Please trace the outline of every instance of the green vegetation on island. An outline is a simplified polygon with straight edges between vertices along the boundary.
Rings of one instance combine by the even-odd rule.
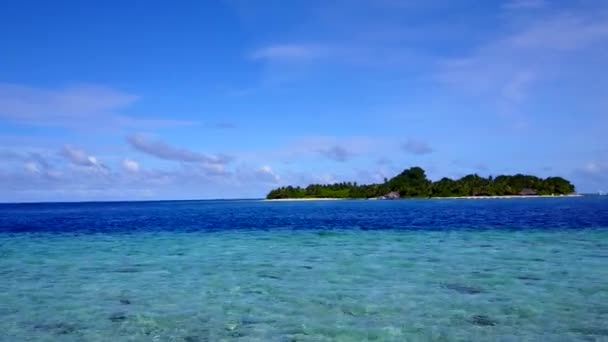
[[[485,178],[473,173],[456,180],[445,178],[433,182],[428,179],[423,169],[419,167],[412,167],[405,170],[398,175],[379,184],[358,185],[357,183],[346,182],[331,184],[311,184],[304,188],[289,186],[277,188],[268,193],[267,199],[306,198],[379,198],[383,197],[394,198],[400,197],[413,198],[442,197],[487,196],[547,195],[565,195],[574,193],[575,187],[566,179],[559,177],[550,177],[543,179],[535,176],[519,174],[513,175],[503,175]]]

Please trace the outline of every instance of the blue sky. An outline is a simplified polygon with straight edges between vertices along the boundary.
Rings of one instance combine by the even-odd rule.
[[[0,201],[58,201],[261,197],[278,185],[341,181],[378,182],[409,166],[421,165],[432,179],[476,173],[484,176],[520,172],[544,176],[557,175],[572,179],[579,191],[608,190],[608,2],[521,0],[489,1],[251,1],[14,1],[3,4],[0,17]]]

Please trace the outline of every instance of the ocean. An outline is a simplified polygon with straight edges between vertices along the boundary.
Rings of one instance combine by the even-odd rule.
[[[468,200],[444,200],[269,202],[257,200],[16,204],[0,204],[0,341],[525,341],[608,341],[608,197]]]

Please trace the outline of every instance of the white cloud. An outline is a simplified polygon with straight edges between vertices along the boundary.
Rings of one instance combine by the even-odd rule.
[[[604,172],[608,172],[608,167],[607,167],[601,163],[597,162],[589,162],[583,166],[582,171],[589,174],[593,175],[597,175]]]
[[[66,159],[72,164],[78,166],[87,167],[99,170],[106,171],[109,169],[98,160],[96,156],[89,155],[82,149],[78,147],[71,145],[66,145],[60,150],[60,155]]]
[[[136,173],[138,173],[140,170],[140,166],[136,161],[128,159],[124,159],[122,165],[125,170],[129,172]]]
[[[229,162],[231,158],[225,155],[209,155],[193,151],[183,148],[172,146],[162,141],[153,139],[145,134],[137,133],[127,137],[127,140],[130,145],[141,152],[154,156],[161,159],[170,160],[189,163],[193,162],[202,163],[208,165],[223,165]]]
[[[484,93],[493,91],[519,101],[524,98],[526,89],[544,73],[546,73],[548,67],[560,67],[555,65],[567,57],[559,54],[564,52],[586,48],[598,48],[594,44],[604,42],[608,39],[608,22],[606,16],[588,17],[572,15],[556,15],[538,21],[516,33],[481,46],[474,51],[469,56],[444,60],[440,65],[439,79],[446,83],[462,89],[470,90],[476,93]]]
[[[10,84],[0,84],[0,117],[22,121],[33,121],[55,119],[59,117],[64,119],[85,117],[125,107],[137,101],[138,97],[133,95],[123,93],[109,88],[94,86],[86,86],[57,89],[50,89],[36,88]]]
[[[59,172],[53,169],[47,157],[38,152],[19,152],[8,150],[0,150],[0,162],[6,163],[17,162],[18,165],[21,165],[27,174],[52,178],[56,177]]]
[[[80,119],[98,115],[126,107],[138,100],[137,96],[120,92],[109,88],[94,86],[86,86],[57,89],[36,88],[11,84],[0,84],[0,118],[10,120],[25,122],[35,122],[52,123],[56,120]]]
[[[514,74],[511,78],[507,80],[503,87],[499,91],[501,96],[505,99],[513,103],[520,103],[526,100],[527,95],[526,90],[532,85],[536,78],[533,72],[529,71],[521,71]]]
[[[266,165],[264,165],[257,170],[256,173],[259,179],[266,181],[269,181],[273,183],[278,183],[281,179],[279,175],[274,172],[270,166]]]
[[[287,61],[293,61],[298,60],[298,61],[315,59],[321,57],[327,53],[327,49],[317,45],[295,44],[285,44],[281,45],[272,45],[260,48],[251,54],[251,58],[255,60]]]
[[[503,8],[511,10],[536,9],[541,8],[545,6],[546,4],[544,0],[511,0],[506,2],[503,6]]]
[[[590,161],[582,165],[573,172],[573,176],[578,190],[593,192],[600,191],[608,191],[608,160],[599,158],[601,159]],[[585,185],[580,190],[579,187],[581,184]]]
[[[96,128],[105,127],[115,128],[120,127],[157,127],[191,125],[192,122],[177,120],[125,115],[119,113],[139,100],[139,96],[119,91],[111,88],[92,85],[86,85],[62,88],[38,88],[12,84],[0,83],[0,120],[16,122],[34,125]]]
[[[230,176],[231,172],[227,169],[225,164],[217,163],[203,163],[200,168],[204,173],[205,175],[210,176]]]
[[[506,48],[546,53],[553,51],[559,52],[580,49],[588,47],[592,44],[601,42],[608,38],[608,27],[607,16],[601,13],[596,16],[586,16],[571,14],[561,14],[544,20],[540,20],[532,26],[521,32],[505,39],[501,44]]]
[[[38,164],[32,161],[29,161],[24,164],[25,171],[35,174],[40,174],[41,172],[40,168]]]
[[[438,64],[437,78],[442,83],[450,87],[453,91],[480,98],[492,105],[497,113],[512,120],[514,126],[528,127],[528,119],[524,114],[524,108],[536,94],[541,92],[545,83],[563,82],[567,86],[578,80],[583,80],[598,72],[597,67],[588,62],[599,54],[608,52],[608,16],[602,10],[595,13],[554,13],[549,11],[534,21],[517,22],[517,31],[479,46],[468,54],[458,58],[445,59]]]

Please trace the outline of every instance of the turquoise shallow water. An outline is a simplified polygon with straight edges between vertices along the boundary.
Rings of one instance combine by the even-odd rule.
[[[115,233],[77,234],[40,232],[36,233],[7,233],[0,236],[0,341],[362,341],[366,340],[395,341],[608,341],[608,231],[603,229],[523,230],[457,230],[435,231],[378,230],[374,231],[325,230],[311,229],[297,231],[234,230],[207,232],[152,231],[133,234]]]
[[[574,198],[475,200],[336,201],[314,202],[211,201],[24,204],[0,204],[0,341],[429,341],[608,341],[608,198]]]

